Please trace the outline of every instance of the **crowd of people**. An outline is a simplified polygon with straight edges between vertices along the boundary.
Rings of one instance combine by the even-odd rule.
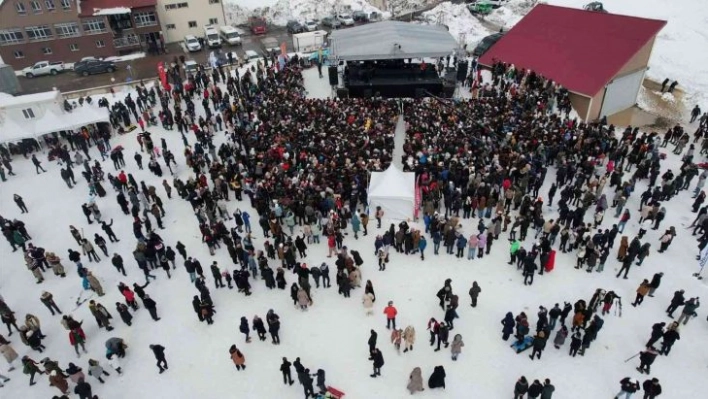
[[[224,67],[185,74],[177,62],[168,73],[171,87],[142,86],[121,100],[99,99],[118,134],[129,134],[140,125],[141,133],[134,133],[141,149],[129,167],[106,127],[57,136],[47,142],[69,189],[76,187],[73,168],[81,165],[89,200],[81,207],[88,224],[97,223],[107,236],[86,237],[78,222],[68,230],[78,246],[68,249],[68,260],[74,264],[82,288],[99,298],[85,300],[100,329],[113,330],[110,313],[99,300],[106,295],[94,264],[101,262],[96,247],[123,277],[127,277],[124,254],[110,253],[108,246],[119,240],[112,228],[114,222],[131,224],[135,243],[132,257],[144,275],[145,283],[119,284],[115,310],[128,328],[141,303],[156,323],[159,319],[156,301],[144,290],[159,278],[152,273],[161,268],[169,280],[180,262],[198,293],[191,303],[199,321],[212,326],[218,306],[209,289],[206,274],[211,274],[215,289],[235,288],[247,298],[259,281],[269,290],[288,290],[294,306],[303,311],[314,305],[313,289],[328,289],[332,265],[339,294],[346,298],[363,284],[362,304],[369,315],[376,299],[372,279],[363,278],[365,260],[353,246],[361,233],[368,236],[369,218],[375,218],[377,231],[386,217],[382,209],[367,209],[368,172],[385,170],[393,160],[394,127],[401,109],[408,124],[403,160],[404,170],[415,172],[422,191],[421,212],[424,232],[403,221],[376,235],[374,253],[383,273],[390,257],[423,256],[429,239],[434,246],[432,262],[441,257],[440,246],[461,261],[480,262],[493,251],[509,255],[510,273],[520,273],[525,285],[533,285],[534,276],[553,271],[556,251],[576,256],[576,269],[602,274],[619,236],[617,257],[625,278],[650,255],[653,237],[645,237],[649,230],[658,230],[668,211],[662,204],[686,190],[694,190],[695,234],[700,230],[699,251],[708,244],[708,209],[702,189],[708,174],[696,165],[693,145],[686,147],[688,133],[678,126],[663,136],[630,127],[621,132],[604,121],[589,124],[572,117],[567,91],[548,79],[510,65],[494,64],[491,82],[476,82],[480,93],[468,100],[306,99],[300,62],[295,56],[283,69],[273,60],[257,63],[240,75]],[[554,347],[559,350],[570,335],[570,356],[584,355],[598,336],[612,307],[621,315],[621,297],[615,292],[598,289],[587,302],[582,296],[549,308],[540,305],[534,334],[527,314],[508,312],[501,322],[503,341],[514,335],[512,347],[518,354],[532,347],[531,360],[539,359],[555,331]],[[23,249],[25,265],[41,285],[49,268],[60,279],[73,276],[50,243],[33,242],[28,228],[19,218],[1,218],[2,232],[13,250]],[[211,255],[229,256],[210,263],[208,273],[182,242],[166,243],[159,233],[169,210],[156,186],[162,186],[166,197],[188,202],[194,212],[193,226]],[[452,361],[458,360],[464,346],[462,333],[451,336],[460,303],[449,278],[437,294],[443,315],[429,319],[430,346],[449,348]],[[648,373],[657,353],[667,355],[679,336],[680,323],[686,324],[699,306],[698,297],[685,300],[683,291],[676,293],[667,310],[669,316],[682,305],[682,316],[667,329],[657,327],[641,355],[638,370]],[[48,358],[36,363],[29,355],[22,357],[22,368],[33,386],[35,374],[48,374],[50,383],[64,395],[69,392],[67,377],[76,384],[74,390],[82,399],[95,397],[80,368],[71,362],[66,370]],[[11,336],[15,327],[23,344],[40,353],[45,349],[38,317],[29,314],[20,328],[10,307],[2,298],[0,312]],[[280,345],[280,316],[271,308],[264,319],[241,317],[239,329],[248,345],[253,330],[263,342],[269,332],[272,345]],[[405,353],[414,349],[415,326],[397,329],[395,304],[390,300],[383,311],[395,350]],[[549,379],[528,381],[523,376],[515,383],[514,396],[550,399],[555,389]],[[313,374],[297,360],[293,363],[306,397],[316,397],[314,378],[321,396],[328,392],[323,368]],[[159,124],[182,135],[184,161],[175,157],[163,138],[159,148],[146,128]],[[80,323],[63,314],[62,322],[78,358],[83,354],[86,335]],[[374,378],[382,377],[383,353],[373,328],[368,343]],[[114,336],[106,342],[109,363],[118,374],[126,343]],[[683,161],[679,171],[662,170],[662,149],[672,142]],[[633,307],[660,288],[662,272],[641,282]],[[319,265],[306,265],[308,246],[327,245],[328,259]],[[103,216],[98,204],[113,195],[124,215]],[[234,343],[228,351],[238,371],[246,370],[245,351]],[[130,170],[142,169],[145,156],[157,183],[136,180]],[[150,345],[160,374],[168,370],[164,346]],[[672,225],[654,243],[665,253],[678,233]],[[428,381],[429,388],[445,388],[445,368],[439,364]],[[413,369],[407,388],[411,394],[423,390],[421,367]],[[0,351],[11,364],[18,357],[12,343],[0,335]],[[88,372],[101,383],[108,374],[96,359],[89,359]],[[656,398],[662,391],[655,377],[644,384],[645,398]],[[41,301],[52,313],[62,315],[49,291],[41,292]],[[474,309],[482,291],[476,280],[468,292]],[[113,174],[89,153],[95,145],[102,160],[112,159]],[[290,363],[285,357],[280,368],[285,383],[291,385]],[[169,169],[186,167],[169,182],[163,175],[160,163]],[[640,387],[630,378],[622,380],[622,391],[628,395]],[[641,226],[634,236],[624,227],[634,216]],[[3,166],[12,174],[11,153],[2,151]],[[30,212],[19,192],[14,199],[22,214]],[[626,207],[632,194],[640,200],[638,213]],[[706,134],[705,122],[700,120],[694,143]],[[101,184],[107,180],[114,192],[108,194]],[[548,176],[550,190],[540,192]],[[653,345],[663,338],[660,353]],[[255,213],[246,210],[245,196]]]

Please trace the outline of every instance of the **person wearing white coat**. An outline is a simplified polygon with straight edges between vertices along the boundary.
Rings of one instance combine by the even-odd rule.
[[[374,297],[375,296],[370,293],[365,293],[363,296],[362,302],[364,307],[366,311],[366,315],[368,316],[373,315],[373,309]]]

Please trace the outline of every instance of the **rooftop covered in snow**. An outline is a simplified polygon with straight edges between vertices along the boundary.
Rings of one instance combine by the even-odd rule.
[[[333,31],[330,35],[330,47],[332,56],[339,60],[365,60],[440,57],[451,55],[458,47],[457,42],[443,26],[423,25],[397,21],[384,21],[341,30]]]
[[[147,7],[156,6],[158,0],[80,0],[80,16],[96,16],[122,14],[129,14],[132,9]]]

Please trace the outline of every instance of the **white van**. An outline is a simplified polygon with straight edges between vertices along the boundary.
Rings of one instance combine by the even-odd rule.
[[[212,25],[208,25],[204,27],[205,35],[204,40],[208,47],[213,48],[221,46],[221,39],[217,30]]]
[[[222,26],[219,30],[221,39],[230,45],[241,45],[242,43],[241,36],[238,30],[231,26]]]

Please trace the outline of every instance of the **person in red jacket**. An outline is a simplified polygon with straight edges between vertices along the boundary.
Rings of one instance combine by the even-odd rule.
[[[77,327],[70,330],[69,335],[70,343],[74,348],[78,356],[80,357],[79,347],[80,345],[84,353],[87,353],[85,346],[85,341],[86,337],[81,327]]]
[[[395,319],[397,314],[397,310],[393,305],[393,301],[389,301],[388,306],[384,309],[383,313],[386,314],[387,320],[387,329],[391,329],[391,324],[395,330],[396,328],[396,321]]]

